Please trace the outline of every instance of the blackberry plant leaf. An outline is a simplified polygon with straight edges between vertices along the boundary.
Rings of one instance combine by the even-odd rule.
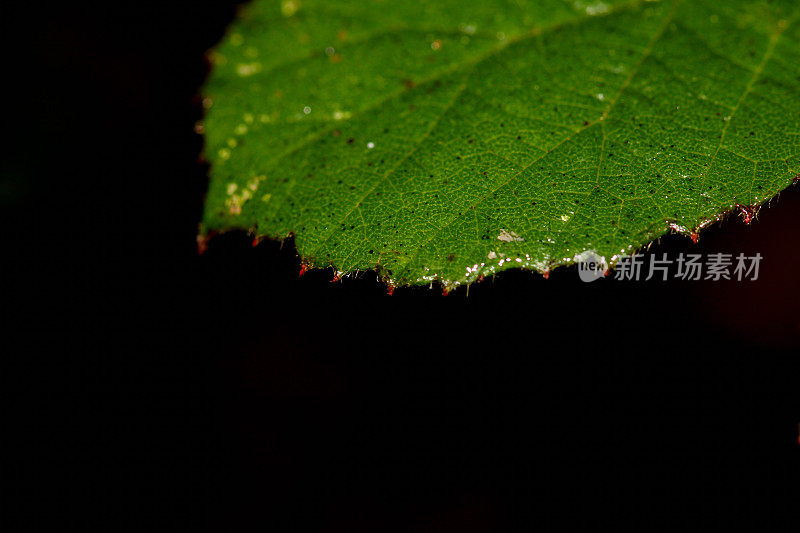
[[[753,210],[789,185],[800,170],[800,8],[796,0],[575,1],[544,0],[420,1],[256,0],[244,8],[223,41],[209,54],[213,69],[204,88],[206,154],[212,173],[200,235],[233,229],[251,230],[257,237],[282,238],[292,235],[306,265],[335,268],[340,274],[375,268],[392,285],[424,284],[439,280],[447,289],[511,267],[545,271],[574,261],[590,250],[611,264],[669,231],[694,232],[734,209]]]

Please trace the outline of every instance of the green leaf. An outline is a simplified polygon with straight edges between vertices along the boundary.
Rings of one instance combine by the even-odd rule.
[[[734,210],[756,208],[790,184],[800,169],[800,4],[795,0],[593,1],[570,0],[380,1],[285,0],[281,3],[257,0],[246,7],[223,41],[210,53],[213,69],[204,89],[206,152],[212,173],[201,234],[240,228],[274,239],[294,235],[299,254],[309,266],[333,266],[340,274],[375,268],[391,285],[420,284],[438,280],[449,288],[507,268],[521,267],[546,272],[592,250],[611,264],[669,231],[692,233]]]

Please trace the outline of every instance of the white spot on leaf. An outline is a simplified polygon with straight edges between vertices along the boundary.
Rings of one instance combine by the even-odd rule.
[[[502,228],[501,231],[497,238],[499,240],[505,242],[511,242],[516,241],[520,242],[525,240],[513,232],[510,232]]]
[[[258,62],[254,62],[252,63],[241,63],[237,65],[236,70],[238,75],[244,77],[250,76],[257,73],[261,71],[262,65]]]

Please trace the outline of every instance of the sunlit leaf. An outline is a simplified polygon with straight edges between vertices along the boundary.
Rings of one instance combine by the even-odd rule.
[[[204,88],[206,152],[212,172],[201,233],[241,228],[261,237],[284,238],[293,233],[299,254],[309,266],[331,266],[343,273],[376,268],[391,285],[418,284],[438,280],[448,288],[503,269],[521,267],[546,272],[592,250],[610,264],[671,230],[690,234],[733,210],[751,211],[790,184],[800,169],[800,4],[795,0],[604,1],[362,1],[257,0],[246,7],[223,41],[209,54],[214,67]]]

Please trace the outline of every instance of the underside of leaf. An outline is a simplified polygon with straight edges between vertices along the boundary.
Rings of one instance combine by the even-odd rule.
[[[788,186],[800,171],[800,5],[795,1],[603,1],[362,2],[291,0],[272,2],[257,0],[246,7],[222,43],[209,54],[213,69],[204,89],[206,152],[212,174],[200,236],[233,229],[250,230],[255,236],[282,239],[292,234],[305,264],[346,273],[375,268],[390,285],[426,284],[437,281],[450,288],[511,267],[547,272],[593,251],[610,265],[669,231],[692,234],[734,209],[748,213]]]

